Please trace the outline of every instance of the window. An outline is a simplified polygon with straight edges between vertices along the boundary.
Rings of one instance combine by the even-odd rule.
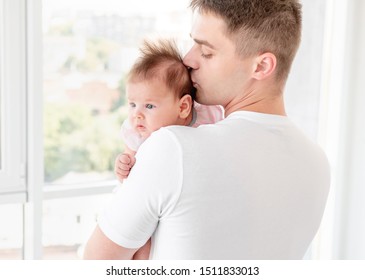
[[[97,191],[108,193],[117,185],[113,172],[114,160],[117,154],[123,151],[123,143],[119,136],[120,127],[127,114],[125,103],[124,83],[126,74],[138,55],[138,49],[143,39],[158,36],[175,39],[182,49],[190,42],[189,34],[191,17],[187,0],[179,1],[162,0],[158,1],[117,1],[113,0],[88,2],[82,1],[64,1],[48,0],[43,2],[43,43],[44,149],[45,199],[43,205],[43,256],[48,259],[67,258],[79,258],[83,245],[87,238],[86,233],[81,234],[86,228],[90,231],[95,225],[96,205],[105,200],[103,195],[87,196]],[[61,237],[58,232],[64,232]]]
[[[23,233],[23,208],[21,204],[0,204],[0,222],[2,226],[0,232],[0,260],[5,260],[22,259]]]
[[[100,209],[110,198],[110,194],[100,194],[87,196],[53,199],[45,200],[43,204],[43,259],[78,259],[82,257],[84,245],[96,225],[97,216]]]
[[[2,225],[0,231],[0,259],[23,259],[24,222],[23,204],[26,200],[26,184],[25,180],[26,172],[26,132],[25,128],[26,112],[26,52],[25,35],[26,31],[25,14],[25,3],[21,0],[5,0],[0,2],[0,222]]]
[[[125,75],[138,55],[138,48],[144,38],[157,35],[174,38],[181,41],[181,37],[176,38],[177,33],[188,37],[190,25],[190,17],[187,9],[188,1],[160,1],[156,2],[142,1],[97,1],[86,4],[82,1],[60,1],[43,1],[43,47],[44,57],[43,74],[45,148],[44,152],[45,180],[49,187],[60,185],[92,183],[114,179],[113,170],[115,156],[123,150],[123,144],[119,137],[120,126],[126,115],[124,84]]]

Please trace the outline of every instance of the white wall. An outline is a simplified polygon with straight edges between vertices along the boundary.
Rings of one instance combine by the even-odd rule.
[[[346,45],[345,54],[345,60],[343,96],[343,109],[342,114],[343,124],[340,131],[341,135],[341,139],[338,174],[340,191],[336,201],[342,213],[335,218],[337,222],[335,229],[338,233],[337,244],[335,244],[335,258],[344,259],[365,259],[365,127],[364,123],[365,117],[365,71],[364,67],[365,63],[365,1],[350,0],[347,15],[348,20]]]
[[[293,63],[291,71],[285,90],[285,94],[286,110],[289,117],[313,140],[317,140],[321,87],[322,59],[322,55],[325,27],[325,20],[327,0],[301,0],[303,20],[302,23],[302,37],[300,47]]]
[[[365,1],[359,0],[321,0],[317,1],[307,0],[302,0],[303,8],[303,25],[302,42],[293,66],[286,89],[285,94],[288,115],[301,127],[308,136],[320,143],[327,153],[331,165],[332,175],[331,191],[320,231],[312,247],[309,258],[322,259],[365,259],[365,127],[364,123],[365,115]]]
[[[365,72],[363,68],[365,64],[365,34],[364,30],[365,2],[358,0],[327,0],[326,23],[324,42],[322,81],[321,119],[319,125],[319,138],[328,156],[331,165],[332,179],[330,195],[318,240],[316,257],[322,259],[365,259],[365,204],[365,131],[361,121],[365,119],[364,109],[365,105],[365,86],[362,80],[365,78]]]

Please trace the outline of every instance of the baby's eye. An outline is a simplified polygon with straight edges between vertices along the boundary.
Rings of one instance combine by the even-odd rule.
[[[155,106],[151,104],[146,104],[146,106],[144,106],[148,109],[152,109],[156,107]]]
[[[132,102],[131,103],[130,101],[129,106],[133,108],[136,107],[136,104]]]

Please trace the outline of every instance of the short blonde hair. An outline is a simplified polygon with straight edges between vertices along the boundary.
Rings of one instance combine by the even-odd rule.
[[[273,53],[277,59],[276,78],[285,81],[290,71],[291,65],[300,44],[302,24],[301,5],[298,0],[191,0],[190,7],[194,10],[198,9],[201,12],[212,13],[222,18],[225,22],[227,26],[227,34],[236,44],[238,54],[245,56],[250,56],[260,54],[267,52]]]
[[[166,85],[170,89],[175,92],[177,97],[180,98],[185,95],[188,94],[193,97],[193,87],[187,67],[183,64],[182,59],[175,42],[171,40],[166,40],[160,39],[155,42],[145,41],[144,42],[140,49],[141,55],[132,67],[127,77],[127,82],[155,79],[161,79]]]

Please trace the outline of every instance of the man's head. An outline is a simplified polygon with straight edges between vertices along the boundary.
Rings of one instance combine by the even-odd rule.
[[[277,61],[276,72],[275,74],[278,79],[286,79],[290,69],[291,65],[300,43],[302,19],[301,12],[301,5],[298,0],[200,0],[192,0],[191,5],[192,9],[205,13],[212,13],[222,18],[226,25],[226,35],[233,40],[236,45],[237,53],[245,57],[269,52],[275,55]]]
[[[147,138],[154,131],[164,126],[173,125],[185,125],[191,113],[193,88],[188,71],[184,64],[175,44],[171,41],[161,40],[154,43],[145,41],[143,45],[140,49],[141,55],[131,69],[127,78],[126,90],[129,107],[129,118],[132,126],[142,137]]]
[[[192,29],[191,36],[195,43],[184,59],[184,64],[192,68],[191,75],[194,86],[197,90],[197,101],[203,104],[212,105],[221,105],[230,111],[235,111],[240,104],[255,104],[263,99],[281,96],[292,62],[299,45],[301,30],[301,5],[295,0],[191,0],[192,10],[197,11]]]

